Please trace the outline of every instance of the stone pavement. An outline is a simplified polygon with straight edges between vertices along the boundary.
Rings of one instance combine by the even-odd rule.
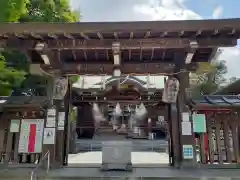
[[[240,171],[237,169],[176,169],[168,167],[169,168],[133,168],[133,172],[120,172],[118,171],[102,172],[97,168],[64,168],[60,170],[56,170],[51,172],[48,179],[53,179],[61,177],[61,179],[77,179],[81,178],[85,179],[91,177],[91,179],[132,179],[156,179],[154,180],[164,179],[173,180],[171,179],[191,180],[195,179],[208,180],[212,180],[216,179],[223,180],[228,180],[232,179],[236,180],[240,180]]]
[[[123,172],[117,171],[103,172],[98,168],[89,168],[69,167],[65,167],[60,169],[51,170],[46,178],[42,177],[40,171],[38,174],[38,179],[53,180],[58,180],[62,179],[69,180],[80,180],[80,179],[84,180],[88,179],[89,180],[101,180],[99,179],[108,180],[117,179],[121,180],[125,179],[134,180],[140,179],[143,180],[178,180],[176,179],[183,180],[240,180],[240,170],[238,169],[194,169],[175,169],[170,167],[160,168],[133,168],[133,172]],[[0,180],[4,180],[8,179],[15,180],[30,180],[30,175],[32,168],[8,168],[10,169],[0,170]]]
[[[110,180],[114,179],[145,180],[151,180],[149,179],[158,180],[178,180],[176,179],[183,180],[240,180],[240,169],[212,169],[202,168],[180,169],[173,168],[168,166],[168,157],[167,153],[149,152],[132,152],[133,172],[113,171],[103,172],[100,170],[101,164],[101,152],[87,152],[85,153],[81,153],[69,155],[69,166],[58,169],[51,169],[45,178],[46,172],[47,171],[43,170],[38,172],[38,179],[51,180],[81,180],[85,179],[91,180],[95,179]],[[35,168],[31,167],[22,168],[13,166],[8,168],[0,168],[0,180],[4,180],[8,179],[15,180],[23,180],[30,179],[31,171]],[[157,164],[156,162],[161,162]]]
[[[144,164],[150,164],[148,165],[155,164],[164,164],[168,165],[169,161],[169,157],[167,153],[149,152],[132,152],[132,163],[133,165]],[[101,164],[102,162],[102,152],[96,151],[98,152],[86,152],[75,154],[70,154],[69,157],[68,161],[69,165],[74,164],[80,164],[78,165],[85,164],[83,165],[92,164]]]

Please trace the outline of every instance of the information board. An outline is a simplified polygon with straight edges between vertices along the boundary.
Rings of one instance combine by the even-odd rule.
[[[23,119],[21,125],[20,137],[19,142],[18,152],[21,153],[40,153],[42,152],[42,148],[43,134],[44,120],[42,119]]]
[[[193,146],[191,145],[183,145],[183,158],[186,159],[193,159],[194,154],[193,151]]]
[[[193,132],[199,133],[203,133],[207,132],[206,127],[206,118],[205,114],[194,114],[192,115],[193,123]]]

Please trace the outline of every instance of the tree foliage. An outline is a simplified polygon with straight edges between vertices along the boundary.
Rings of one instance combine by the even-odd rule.
[[[229,80],[229,82],[227,83],[231,84],[238,80],[240,78],[234,77],[230,77]]]
[[[30,0],[26,7],[27,11],[26,15],[21,17],[19,20],[21,22],[75,22],[79,21],[80,16],[79,15],[80,13],[76,11],[72,11],[70,8],[68,0]]]
[[[11,22],[75,22],[79,21],[80,13],[76,11],[71,10],[68,0],[0,0],[0,23]],[[29,75],[29,66],[27,58],[25,55],[18,52],[10,51],[6,51],[1,54],[0,69],[0,95],[8,95],[13,89],[20,88],[24,89],[28,93],[39,94],[41,90],[45,85],[45,77],[36,77],[36,75]],[[75,82],[77,80],[77,76],[72,78]]]
[[[225,82],[226,84],[226,80],[224,76],[227,72],[227,67],[225,61],[216,61],[211,64],[211,67],[212,65],[211,71],[205,74],[201,75],[198,76],[198,81],[197,85],[194,86],[192,90],[192,95],[195,97],[201,95],[207,95],[216,92]]]
[[[23,80],[26,73],[24,71],[20,71],[10,67],[7,67],[6,62],[4,56],[0,56],[0,90],[0,94],[3,96],[8,96],[11,92],[11,90],[15,88],[20,86],[22,81]]]
[[[26,5],[30,3],[29,2],[28,0],[1,0],[0,3],[0,22],[18,22],[18,21],[20,17],[27,13]]]

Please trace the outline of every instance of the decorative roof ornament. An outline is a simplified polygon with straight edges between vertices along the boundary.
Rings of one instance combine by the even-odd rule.
[[[162,97],[162,101],[166,103],[176,103],[179,90],[179,82],[176,78],[172,77],[169,77],[166,81],[164,85],[164,88]]]

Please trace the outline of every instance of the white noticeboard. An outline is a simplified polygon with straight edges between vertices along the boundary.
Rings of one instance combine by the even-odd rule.
[[[47,113],[47,118],[46,127],[56,127],[56,109],[52,109],[54,108],[50,109],[49,109]]]
[[[20,120],[14,120],[16,119],[12,120],[11,119],[10,132],[15,133],[15,132],[19,132],[20,126]]]
[[[182,115],[182,121],[187,122],[189,122],[189,115],[190,117],[189,113],[185,112],[183,112]]]
[[[64,130],[65,118],[65,112],[59,112],[58,119],[58,130]]]
[[[41,153],[42,151],[42,142],[44,123],[44,119],[23,119],[21,125],[20,137],[19,141],[18,152],[21,153]],[[36,125],[36,127],[35,136],[31,137],[35,139],[34,143],[33,142],[29,142],[30,132],[30,127],[32,124]],[[33,149],[33,151],[31,152],[29,152],[29,144],[32,143]]]
[[[181,123],[182,127],[182,135],[192,135],[192,127],[191,122],[183,122]]]
[[[43,144],[55,144],[55,137],[56,129],[54,128],[45,128],[44,131],[44,137]]]

